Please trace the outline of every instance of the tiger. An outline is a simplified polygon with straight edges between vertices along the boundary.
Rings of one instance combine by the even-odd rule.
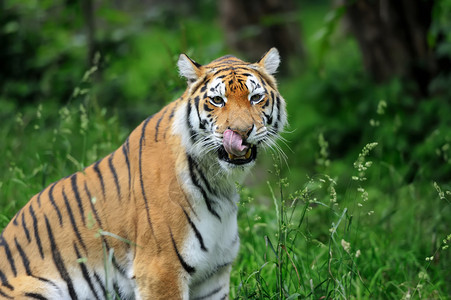
[[[187,80],[187,88],[181,96],[141,123],[117,150],[82,170],[53,183],[37,194],[13,217],[0,236],[0,299],[229,299],[231,265],[237,255],[240,243],[237,221],[239,198],[237,183],[241,184],[255,162],[260,149],[278,149],[276,143],[287,123],[286,103],[278,90],[274,75],[280,63],[280,56],[276,48],[272,48],[255,63],[249,63],[230,55],[221,57],[205,65],[201,65],[184,54],[180,55],[177,64],[180,76]]]

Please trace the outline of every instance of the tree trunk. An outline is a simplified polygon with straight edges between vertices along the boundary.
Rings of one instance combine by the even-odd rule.
[[[397,76],[413,80],[418,85],[418,91],[422,96],[427,95],[428,86],[433,77],[437,67],[434,59],[433,50],[428,46],[427,39],[428,31],[432,21],[432,12],[434,1],[390,0],[345,0],[347,8],[346,17],[352,31],[356,38],[361,49],[364,65],[375,80],[381,82]]]
[[[241,52],[245,55],[247,59],[254,61],[258,60],[264,53],[272,47],[277,47],[282,57],[286,58],[291,56],[304,57],[304,51],[301,41],[301,36],[297,19],[297,12],[293,0],[220,0],[220,15],[226,38],[228,44],[233,50]]]
[[[88,66],[92,65],[96,50],[97,52],[96,45],[96,30],[94,6],[93,0],[82,0],[82,6],[83,14],[86,24],[85,23],[87,34],[88,53],[87,54]]]

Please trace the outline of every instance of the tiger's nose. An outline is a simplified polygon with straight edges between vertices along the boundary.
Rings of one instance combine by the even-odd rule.
[[[253,123],[251,126],[245,127],[229,127],[227,128],[239,134],[243,139],[245,141],[250,135],[251,134],[254,127]]]

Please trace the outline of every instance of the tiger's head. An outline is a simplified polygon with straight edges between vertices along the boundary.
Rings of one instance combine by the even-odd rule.
[[[276,48],[271,48],[257,63],[248,63],[232,56],[225,56],[217,59],[206,65],[200,65],[184,54],[180,55],[178,65],[181,75],[187,79],[188,87],[182,98],[188,100],[184,116],[189,135],[184,142],[190,154],[199,157],[210,155],[216,159],[222,168],[228,170],[239,167],[243,168],[253,165],[260,147],[274,147],[276,139],[286,124],[286,118],[285,102],[277,89],[276,79],[272,75],[277,71],[280,61],[280,57]]]

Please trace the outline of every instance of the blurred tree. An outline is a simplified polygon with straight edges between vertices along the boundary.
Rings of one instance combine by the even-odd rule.
[[[433,19],[433,10],[436,0],[423,0],[419,1],[403,0],[396,1],[384,0],[344,0],[347,9],[345,16],[351,31],[355,36],[361,49],[363,60],[365,67],[376,81],[382,82],[397,76],[411,80],[417,84],[417,93],[421,96],[427,96],[429,84],[437,74],[439,66],[436,54],[428,41],[428,35]]]
[[[97,52],[96,45],[96,27],[95,12],[93,0],[82,0],[82,8],[83,14],[85,21],[87,40],[88,51],[87,55],[87,59],[88,65],[92,63],[96,50]]]
[[[70,96],[74,87],[80,80],[87,66],[80,59],[85,57],[84,41],[79,34],[78,28],[83,24],[80,15],[79,5],[74,1],[57,0],[53,1],[23,1],[5,0],[0,3],[1,8],[0,19],[0,59],[2,63],[0,70],[0,101],[9,101],[17,105],[39,101],[66,101]]]
[[[244,53],[249,60],[257,60],[268,50],[273,46],[277,47],[282,57],[288,57],[293,56],[300,57],[304,57],[304,49],[301,40],[300,26],[297,20],[297,10],[293,0],[220,0],[220,16],[225,33],[227,42],[230,47],[235,50]]]

